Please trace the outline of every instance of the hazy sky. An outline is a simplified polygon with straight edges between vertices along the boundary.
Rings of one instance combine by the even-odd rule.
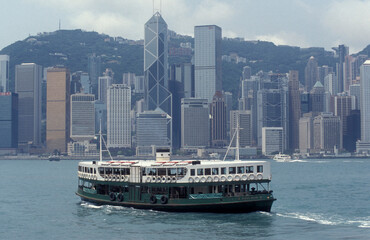
[[[193,35],[194,25],[215,24],[223,28],[223,36],[232,37],[242,37],[248,40],[264,40],[271,41],[278,45],[283,44],[304,47],[314,46],[328,49],[342,43],[349,45],[351,53],[361,50],[370,43],[370,0],[162,0],[162,4],[155,0],[154,4],[156,9],[161,8],[162,15],[166,21],[170,29],[182,34]],[[18,40],[23,40],[29,35],[34,35],[40,32],[48,32],[57,30],[60,18],[62,23],[62,29],[76,29],[93,30],[113,36],[120,36],[131,39],[143,39],[144,24],[153,14],[153,0],[0,0],[0,49]]]

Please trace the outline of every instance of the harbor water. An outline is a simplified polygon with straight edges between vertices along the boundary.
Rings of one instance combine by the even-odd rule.
[[[370,159],[312,159],[304,161],[296,161],[287,163],[271,162],[273,175],[271,187],[277,200],[273,204],[271,213],[260,212],[245,214],[178,213],[169,213],[110,206],[98,206],[81,201],[75,194],[77,187],[77,169],[78,161],[67,161],[51,162],[44,160],[0,160],[1,191],[0,196],[0,239],[152,239],[315,239],[370,239]]]

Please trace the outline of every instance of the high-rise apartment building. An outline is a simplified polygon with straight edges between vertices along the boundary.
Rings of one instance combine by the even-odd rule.
[[[181,149],[193,149],[205,147],[208,147],[210,142],[210,127],[209,114],[208,99],[184,98],[181,101]]]
[[[195,45],[194,49],[195,79],[195,98],[207,98],[210,104],[216,91],[222,91],[222,69],[221,50],[222,32],[221,28],[215,25],[207,25],[203,26],[195,26],[194,31],[194,39]]]
[[[51,153],[56,150],[62,153],[66,153],[70,135],[70,73],[68,69],[64,68],[54,67],[47,70],[47,106],[46,116],[47,120],[46,131],[46,142],[47,152]]]
[[[131,107],[131,89],[129,86],[122,84],[113,84],[108,88],[107,97],[107,147],[112,148],[131,148],[131,119],[130,115]]]
[[[16,149],[18,146],[18,96],[16,93],[4,92],[0,92],[0,148],[0,152],[5,149]]]
[[[172,145],[172,95],[169,90],[168,71],[168,48],[167,31],[168,33],[167,25],[160,13],[156,12],[145,24],[144,29],[144,68],[145,90],[144,96],[145,100],[146,110],[153,111],[161,111],[169,115],[166,118],[167,126],[167,130],[163,133],[168,135],[167,137]]]
[[[225,121],[227,120],[226,113],[226,107],[224,95],[219,91],[218,91],[214,94],[211,106],[211,134],[212,146],[215,147],[222,147],[226,145],[227,143],[226,126],[227,122]]]
[[[92,94],[84,94],[78,93],[73,95],[72,93],[70,103],[71,101],[71,113],[70,122],[71,120],[70,129],[70,138],[76,141],[90,140],[95,137],[95,113],[94,104],[95,96]]]
[[[291,150],[294,150],[299,148],[299,121],[301,114],[301,106],[299,86],[299,81],[298,77],[299,77],[298,71],[289,71],[289,80],[288,87],[289,95],[288,93],[289,99],[289,146]]]
[[[0,55],[0,92],[6,92],[10,91],[9,84],[9,56],[7,55]]]
[[[20,151],[27,152],[30,145],[35,146],[40,146],[41,142],[41,102],[42,94],[41,90],[42,76],[42,67],[33,63],[24,63],[20,65],[16,65],[15,76],[15,92],[18,93],[18,138],[18,146]]]

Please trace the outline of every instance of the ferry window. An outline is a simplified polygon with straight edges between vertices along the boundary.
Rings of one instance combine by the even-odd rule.
[[[191,176],[195,176],[195,169],[191,169],[190,172],[191,172]]]
[[[154,168],[147,168],[147,174],[151,176],[156,176],[157,172],[156,170],[158,169]]]
[[[253,166],[247,166],[246,169],[246,173],[253,173],[253,170],[254,172]]]
[[[116,175],[120,175],[120,169],[118,168],[113,168],[113,174]]]
[[[201,169],[197,169],[197,175],[199,176],[203,175],[203,169],[199,168]]]
[[[212,168],[212,175],[218,175],[219,173],[219,169],[217,168]]]
[[[93,168],[90,168],[90,173],[93,173]]]
[[[240,174],[244,173],[244,166],[242,167],[237,167],[237,173]]]
[[[224,167],[222,168],[221,169],[221,174],[224,175],[226,174],[226,168]]]
[[[229,174],[235,174],[236,172],[236,167],[229,167]]]
[[[161,176],[166,175],[166,168],[158,168],[158,175],[160,175]]]
[[[112,168],[105,168],[106,175],[107,174],[112,174]]]
[[[130,175],[130,169],[128,168],[122,168],[121,171],[121,175]]]
[[[211,175],[211,168],[205,168],[205,175]]]
[[[177,172],[178,176],[182,176],[186,175],[187,171],[186,168],[177,168]]]
[[[142,176],[146,176],[146,168],[142,168]]]
[[[259,173],[263,172],[263,165],[258,165],[257,168],[257,172]]]
[[[103,175],[104,173],[104,168],[100,167],[98,169],[100,175]]]
[[[94,174],[96,174],[96,169],[94,167]]]
[[[169,168],[167,169],[168,171],[168,175],[171,176],[176,176],[177,170],[176,168]]]

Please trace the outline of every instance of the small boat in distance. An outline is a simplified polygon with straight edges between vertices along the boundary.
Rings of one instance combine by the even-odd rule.
[[[53,155],[55,154],[51,155],[48,157],[49,162],[50,161],[60,161],[60,156],[58,155]]]
[[[278,162],[290,162],[292,160],[290,155],[279,153],[280,154],[276,154],[273,158],[273,160],[277,161]]]

